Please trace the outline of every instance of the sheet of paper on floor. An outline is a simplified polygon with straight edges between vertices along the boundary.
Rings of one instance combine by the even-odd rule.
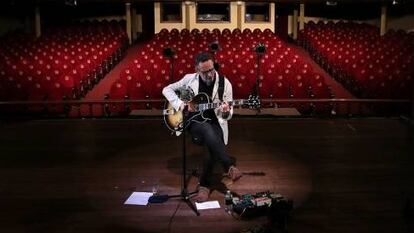
[[[124,203],[126,205],[147,205],[149,198],[154,194],[151,192],[133,192],[129,197]]]
[[[196,208],[199,210],[209,209],[213,209],[220,208],[220,205],[218,201],[206,201],[208,202],[197,203],[199,202],[194,203],[196,204]]]

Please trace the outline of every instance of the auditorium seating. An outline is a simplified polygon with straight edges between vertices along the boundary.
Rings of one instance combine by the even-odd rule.
[[[74,99],[80,98],[100,80],[120,59],[123,51],[126,47],[126,34],[123,22],[111,21],[95,22],[84,22],[65,27],[45,29],[40,38],[35,38],[22,34],[10,34],[0,38],[0,87],[7,90],[0,95],[1,100],[6,101],[14,100],[27,101]]]
[[[197,54],[203,51],[212,53],[215,59],[220,65],[219,72],[227,77],[233,85],[234,98],[246,98],[258,89],[262,99],[275,98],[331,98],[332,96],[323,76],[315,72],[311,65],[300,56],[296,49],[282,41],[270,30],[261,31],[260,29],[231,30],[227,29],[202,30],[194,29],[190,31],[186,29],[180,31],[176,29],[169,30],[163,29],[148,42],[143,45],[135,57],[119,75],[119,80],[113,84],[109,97],[111,99],[128,98],[163,99],[161,92],[163,87],[182,78],[186,73],[194,73],[194,59]],[[266,46],[266,52],[258,57],[254,48],[260,43]],[[125,92],[121,95],[112,92],[119,83],[126,85]],[[210,46],[213,42],[219,42],[219,51],[211,51]],[[140,106],[148,108],[161,107],[148,103]],[[168,47],[174,52],[168,55],[164,53]],[[281,105],[269,105],[264,107],[284,107]],[[140,107],[131,105],[132,110]],[[260,87],[256,88],[257,78]],[[139,82],[139,89],[135,88]],[[134,92],[141,91],[140,95]],[[316,81],[314,75],[319,77]]]
[[[409,34],[402,30],[397,31],[389,30],[384,36],[380,36],[379,29],[371,25],[340,21],[336,23],[331,22],[325,23],[321,21],[317,23],[310,21],[299,34],[299,41],[301,45],[309,51],[314,59],[335,78],[357,96],[364,98],[375,98],[408,99],[411,95],[412,79],[414,72],[414,37],[413,32]]]

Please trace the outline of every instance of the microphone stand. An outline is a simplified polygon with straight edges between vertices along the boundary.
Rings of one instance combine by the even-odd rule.
[[[189,122],[187,122],[189,112],[187,106],[184,110],[183,115],[183,123],[184,129],[183,127],[182,144],[182,153],[183,151],[182,160],[182,189],[181,194],[182,200],[184,200],[191,209],[195,212],[198,217],[200,214],[193,203],[190,200],[190,195],[198,192],[194,191],[189,193],[187,187],[188,185],[186,181],[186,170],[187,172],[186,163],[186,154],[187,156],[186,149],[186,127]]]
[[[186,147],[186,128],[189,124],[188,119],[189,110],[188,112],[188,106],[187,106],[183,109],[182,113],[183,117],[182,130],[183,128],[182,137],[182,182],[181,193],[176,195],[167,195],[164,199],[166,200],[170,198],[173,198],[180,197],[182,201],[183,201],[194,211],[197,216],[201,216],[199,212],[195,206],[191,201],[190,199],[190,195],[197,193],[197,191],[189,192],[187,186],[187,177],[186,170],[187,172],[186,159],[187,154]]]
[[[254,93],[254,95],[258,96],[260,91],[260,63],[262,56],[262,54],[261,53],[257,53],[257,62],[256,77],[256,81],[255,86],[253,91]]]

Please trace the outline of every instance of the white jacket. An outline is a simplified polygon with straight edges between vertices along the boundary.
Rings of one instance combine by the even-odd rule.
[[[177,96],[175,92],[181,88],[191,88],[194,94],[197,95],[199,88],[199,77],[198,73],[186,74],[181,80],[180,80],[165,87],[162,92],[166,99],[170,102],[174,109],[178,111],[183,101]],[[227,121],[231,119],[233,113],[233,109],[231,106],[230,114],[224,119],[219,109],[215,109],[215,112],[223,132],[223,139],[226,146],[228,142],[228,125]],[[223,97],[223,101],[233,101],[232,85],[227,78],[225,78],[224,87]],[[212,98],[213,102],[220,102],[218,92],[219,80],[219,76],[216,71],[215,81],[213,89]]]

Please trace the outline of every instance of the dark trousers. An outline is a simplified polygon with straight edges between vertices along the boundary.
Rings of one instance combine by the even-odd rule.
[[[206,187],[210,187],[213,170],[215,163],[218,162],[222,165],[226,173],[230,167],[234,164],[227,153],[223,139],[223,133],[221,128],[218,122],[210,121],[202,123],[198,123],[194,122],[190,125],[189,130],[193,139],[198,144],[207,147],[209,154],[204,156],[203,163],[203,169],[200,178],[200,185]]]

